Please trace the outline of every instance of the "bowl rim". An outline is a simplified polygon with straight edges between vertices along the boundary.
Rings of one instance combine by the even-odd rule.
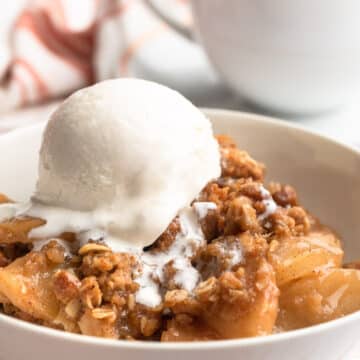
[[[319,334],[340,328],[356,321],[360,321],[360,311],[356,312],[328,322],[300,329],[287,331],[282,333],[261,336],[248,338],[186,342],[169,342],[169,343],[145,341],[131,341],[125,340],[109,339],[93,336],[72,333],[50,328],[40,325],[34,324],[2,314],[0,314],[0,324],[4,326],[8,325],[14,328],[18,328],[33,335],[38,335],[68,342],[101,347],[114,348],[125,348],[131,350],[154,350],[158,351],[167,350],[187,351],[191,350],[221,349],[242,348],[275,344],[291,340],[308,337],[313,337]]]
[[[150,350],[163,351],[174,350],[181,351],[215,349],[226,349],[258,346],[270,344],[275,344],[284,341],[313,336],[324,332],[328,332],[336,328],[340,328],[356,321],[360,321],[360,310],[353,313],[328,322],[300,329],[274,334],[249,338],[187,342],[176,342],[168,343],[140,341],[133,341],[109,339],[92,336],[71,333],[34,324],[0,313],[0,324],[4,326],[10,326],[14,328],[19,328],[24,331],[39,335],[47,336],[59,340],[63,340],[69,342],[108,348],[125,348],[131,350]],[[304,128],[297,124],[287,122],[273,117],[232,110],[219,109],[201,108],[207,117],[228,117],[237,118],[237,121],[248,120],[258,123],[260,125],[271,125],[285,129],[288,128],[314,138],[323,142],[331,143],[331,145],[339,147],[360,157],[360,150],[331,138],[310,130]],[[3,138],[12,137],[16,137],[18,131],[23,132],[37,127],[42,130],[44,124],[36,124],[27,126],[15,131],[11,131],[0,136],[0,142]]]

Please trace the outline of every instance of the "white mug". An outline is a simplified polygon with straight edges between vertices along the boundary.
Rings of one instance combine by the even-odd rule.
[[[297,113],[315,113],[333,109],[356,99],[360,91],[360,0],[270,0],[191,0],[195,28],[196,38],[203,45],[212,63],[230,87],[242,97],[258,105],[277,111]],[[189,38],[194,38],[194,34],[170,17],[153,1],[146,2],[165,20],[180,33]]]

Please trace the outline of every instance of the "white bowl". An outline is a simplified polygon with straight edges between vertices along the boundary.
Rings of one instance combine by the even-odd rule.
[[[5,360],[20,360],[29,357],[39,360],[52,360],[75,359],[97,360],[101,358],[109,360],[130,359],[164,360],[171,358],[185,358],[189,360],[207,359],[278,360],[296,360],[343,359],[356,348],[360,329],[360,311],[343,318],[313,327],[265,337],[214,342],[165,344],[159,343],[131,342],[108,340],[66,333],[30,324],[4,315],[0,315],[0,358]],[[297,188],[303,204],[319,216],[322,221],[330,225],[343,236],[346,253],[353,259],[360,258],[360,223],[357,218],[360,213],[360,176],[360,153],[351,148],[280,121],[254,115],[218,110],[205,111],[213,122],[216,133],[228,134],[235,138],[241,148],[248,150],[255,158],[264,162],[268,169],[268,180],[273,179],[292,184]],[[36,125],[0,137],[0,191],[5,193],[18,200],[24,200],[30,195],[35,183],[37,163],[37,157],[43,126]]]

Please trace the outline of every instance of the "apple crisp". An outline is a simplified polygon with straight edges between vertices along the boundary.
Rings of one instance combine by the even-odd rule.
[[[226,136],[218,136],[222,160],[222,175],[207,185],[189,207],[182,210],[158,239],[140,253],[113,252],[103,240],[78,243],[75,233],[58,234],[57,238],[34,242],[28,233],[44,224],[44,220],[30,217],[16,217],[0,223],[0,305],[2,312],[29,322],[70,332],[115,339],[163,341],[199,341],[259,336],[309,326],[337,318],[360,309],[360,271],[357,263],[343,267],[343,250],[338,236],[302,207],[293,186],[276,183],[264,184],[265,166],[237,148],[232,139]],[[11,202],[6,196],[0,196],[0,202]]]

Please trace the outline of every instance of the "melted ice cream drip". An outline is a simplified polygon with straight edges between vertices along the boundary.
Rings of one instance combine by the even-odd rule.
[[[241,263],[243,260],[243,252],[241,246],[233,244],[233,245],[228,247],[227,250],[228,254],[230,255],[229,262],[229,270],[234,266]]]
[[[141,286],[136,294],[136,300],[137,302],[150,307],[155,307],[161,303],[161,291],[159,283],[163,282],[165,265],[172,261],[172,264],[176,271],[174,279],[175,283],[180,287],[191,293],[196,286],[200,277],[198,271],[191,265],[191,258],[199,247],[203,245],[205,241],[204,236],[199,223],[200,217],[194,203],[194,206],[185,208],[179,212],[180,231],[177,235],[174,242],[166,252],[157,254],[143,253],[140,257],[143,267],[141,275],[135,281]],[[211,204],[210,208],[214,208]]]
[[[13,218],[30,217],[42,219],[47,222],[43,225],[33,229],[28,233],[29,238],[33,239],[34,250],[39,250],[50,241],[55,240],[65,247],[66,253],[76,252],[81,246],[90,240],[100,240],[105,238],[106,233],[103,224],[104,220],[100,212],[88,212],[76,211],[62,208],[43,205],[35,202],[24,204],[18,203],[0,204],[0,221],[4,221]],[[78,242],[71,244],[56,238],[66,232],[71,232],[76,234]]]
[[[108,244],[114,252],[141,250],[136,246],[130,246],[129,243],[121,239],[112,237],[107,230],[109,222],[107,215],[109,213],[100,210],[90,211],[78,211],[57,207],[44,205],[37,202],[31,202],[26,204],[16,203],[0,204],[0,221],[4,221],[12,218],[30,217],[42,219],[47,222],[43,225],[35,228],[30,231],[28,237],[34,239],[34,248],[39,249],[51,240],[55,240],[59,241],[57,237],[66,232],[75,233],[78,241],[69,248],[75,251],[90,240],[99,241],[104,241]]]
[[[260,192],[262,196],[262,203],[263,203],[265,207],[265,211],[261,214],[258,216],[258,220],[262,221],[272,214],[276,211],[278,207],[276,203],[273,199],[270,193],[265,187],[261,185],[260,188]]]
[[[191,293],[196,286],[200,277],[198,271],[191,265],[191,258],[199,247],[203,246],[205,239],[199,221],[206,216],[207,212],[216,208],[216,204],[209,202],[195,202],[192,207],[186,207],[179,212],[180,231],[177,235],[173,243],[166,252],[155,254],[144,252],[138,248],[129,248],[127,244],[121,247],[118,239],[114,240],[108,235],[104,226],[106,220],[100,212],[88,212],[76,211],[34,203],[25,204],[0,204],[0,221],[16,217],[29,216],[43,219],[47,223],[34,229],[29,233],[29,237],[34,239],[34,250],[38,251],[50,241],[55,240],[65,247],[66,254],[75,253],[77,249],[90,240],[102,240],[115,252],[131,252],[137,255],[142,265],[142,271],[136,280],[140,287],[136,295],[137,302],[150,307],[155,307],[161,303],[161,284],[164,280],[164,266],[170,262],[176,271],[174,281],[180,287]],[[77,237],[76,243],[69,243],[57,238],[61,233],[70,232],[76,233]],[[238,262],[238,254],[234,254],[234,261]]]
[[[211,202],[196,202],[192,204],[199,218],[200,219],[201,219],[205,218],[209,210],[216,210],[217,206],[215,203]]]

